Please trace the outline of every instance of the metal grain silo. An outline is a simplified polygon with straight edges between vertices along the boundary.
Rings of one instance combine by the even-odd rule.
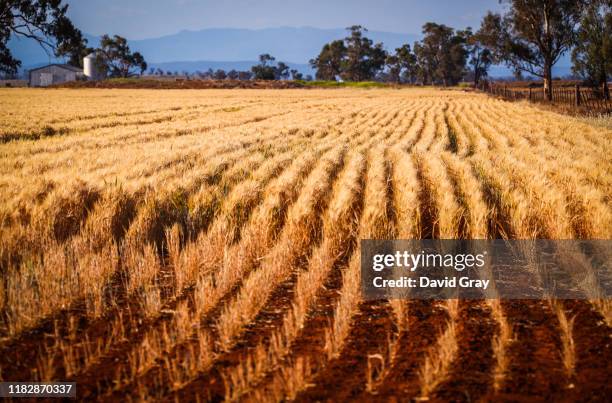
[[[94,51],[84,58],[83,63],[83,71],[85,76],[90,80],[101,80],[106,77],[106,73],[100,64],[100,61],[97,54]]]

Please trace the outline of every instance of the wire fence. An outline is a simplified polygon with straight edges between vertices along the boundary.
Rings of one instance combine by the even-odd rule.
[[[612,102],[608,94],[601,88],[583,87],[579,85],[571,87],[553,87],[552,102],[591,113],[599,114],[602,113],[612,113]],[[532,102],[547,102],[543,87],[512,87],[505,84],[492,83],[484,80],[479,86],[479,89],[492,95],[509,100],[526,100]]]

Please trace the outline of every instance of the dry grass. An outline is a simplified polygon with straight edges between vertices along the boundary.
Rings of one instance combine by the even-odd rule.
[[[277,286],[289,276],[300,258],[308,255],[314,241],[316,242],[318,218],[326,207],[326,200],[331,189],[333,181],[342,164],[346,150],[342,148],[337,148],[328,156],[323,158],[316,170],[305,184],[303,193],[289,212],[286,226],[277,244],[261,264],[261,268],[253,273],[244,280],[243,286],[238,294],[224,309],[217,323],[221,348],[227,350],[233,345],[236,337],[245,325],[252,320]]]
[[[420,394],[422,398],[427,398],[435,390],[436,386],[446,379],[449,368],[458,353],[457,333],[458,299],[449,299],[444,306],[448,313],[449,319],[446,324],[446,328],[437,340],[436,344],[432,348],[427,354],[423,364],[419,370],[420,390]]]
[[[289,311],[284,315],[282,326],[270,337],[269,342],[265,341],[257,345],[252,353],[242,360],[238,367],[229,369],[225,375],[227,395],[233,400],[238,398],[247,391],[290,352],[291,345],[300,334],[317,294],[337,262],[341,260],[350,246],[350,242],[355,243],[355,229],[356,223],[355,210],[358,205],[363,186],[360,179],[365,169],[365,160],[359,152],[348,158],[349,161],[334,187],[329,208],[323,220],[323,240],[310,257],[308,270],[300,272],[296,281],[294,301]]]
[[[27,338],[35,358],[13,369],[1,359],[2,377],[8,379],[14,371],[31,380],[94,379],[81,387],[107,398],[173,400],[210,382],[225,385],[224,396],[199,395],[204,400],[291,400],[310,388],[313,380],[347,353],[362,301],[358,241],[365,238],[562,239],[610,239],[612,232],[611,129],[605,120],[571,118],[518,103],[507,103],[474,93],[425,89],[250,90],[164,91],[138,90],[0,90],[0,295],[1,330],[5,345]],[[448,314],[430,351],[418,363],[414,376],[422,397],[431,396],[445,383],[458,356],[459,322],[457,302],[451,298],[445,305]],[[399,340],[411,336],[406,320],[410,305],[394,299],[388,302],[395,331],[363,361],[363,391],[375,395],[402,357]],[[492,338],[491,393],[506,389],[515,338],[514,324],[492,289],[487,296],[495,332]],[[553,298],[548,303],[561,339],[560,355],[568,379],[581,367],[573,319]],[[592,307],[609,329],[612,310],[588,261],[574,253],[566,266],[576,266],[575,276]],[[325,312],[325,325],[313,332],[322,346],[317,354],[297,348],[314,312]],[[274,312],[276,319],[267,324],[261,312]],[[320,304],[321,291],[327,294],[327,307]],[[324,289],[333,276],[337,289]]]

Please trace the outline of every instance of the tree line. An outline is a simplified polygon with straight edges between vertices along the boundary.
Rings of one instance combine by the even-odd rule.
[[[152,68],[147,73],[152,76],[183,76],[188,78],[195,77],[202,79],[217,80],[240,80],[242,81],[254,79],[259,80],[299,80],[312,81],[312,75],[305,75],[296,69],[292,69],[285,63],[280,61],[274,65],[276,59],[269,54],[263,54],[259,56],[259,63],[251,67],[250,71],[245,71],[232,69],[228,71],[221,69],[214,70],[210,68],[206,71],[197,71],[193,73],[184,70],[179,73],[178,71],[164,70],[160,68]]]
[[[252,79],[253,75],[251,71],[241,71],[233,69],[228,71],[221,69],[214,70],[211,68],[205,71],[198,70],[194,72],[191,72],[184,70],[180,72],[178,71],[164,70],[160,68],[151,68],[148,72],[148,76],[182,76],[188,78],[195,78],[211,80],[223,80],[227,79],[232,80],[238,80],[247,81]]]
[[[322,80],[366,81],[373,80],[426,85],[455,85],[459,82],[469,80],[476,85],[487,76],[491,64],[504,64],[512,69],[517,77],[526,74],[543,79],[546,97],[552,100],[552,68],[564,54],[571,52],[574,73],[590,85],[603,87],[605,96],[609,97],[607,81],[612,71],[612,0],[499,0],[506,5],[504,13],[487,12],[475,33],[470,27],[460,30],[430,21],[422,26],[423,39],[411,45],[405,44],[391,52],[386,50],[383,43],[374,43],[367,35],[367,29],[359,25],[349,26],[347,37],[325,44],[318,55],[309,62],[316,71],[316,78]],[[98,48],[87,47],[87,41],[66,15],[68,7],[59,0],[5,0],[0,3],[0,73],[14,75],[21,64],[11,53],[7,43],[12,36],[19,36],[35,40],[50,54],[67,58],[69,64],[82,67],[83,57],[93,52],[96,56],[96,64],[111,77],[127,77],[145,72],[147,64],[140,52],[132,52],[125,37],[103,35]],[[204,76],[217,79],[229,78],[270,80],[305,79],[302,74],[268,54],[263,54],[249,72],[226,71],[203,72]]]
[[[318,56],[309,62],[316,71],[316,78],[323,80],[342,80],[351,81],[380,80],[428,85],[454,85],[463,80],[472,80],[476,86],[481,79],[487,77],[491,64],[505,64],[519,77],[525,73],[542,79],[547,99],[552,100],[552,68],[564,53],[571,52],[574,73],[591,85],[602,86],[605,97],[609,97],[607,81],[612,72],[612,0],[503,0],[507,7],[504,13],[487,12],[475,33],[470,27],[459,31],[446,25],[429,22],[422,26],[423,39],[412,45],[405,44],[391,52],[386,51],[382,43],[375,43],[366,36],[367,29],[357,25],[348,28],[349,33],[346,38],[325,44]]]
[[[382,43],[375,43],[366,36],[367,29],[359,25],[348,27],[349,35],[342,40],[336,40],[324,45],[319,55],[310,61],[311,66],[317,70],[316,78],[322,80],[333,80],[358,81],[373,80],[426,85],[454,85],[465,79],[473,80],[476,85],[482,78],[487,76],[488,69],[493,62],[493,54],[483,44],[480,32],[473,33],[469,27],[464,30],[456,30],[443,24],[428,22],[422,27],[423,39],[414,43],[412,47],[408,44],[404,44],[393,52],[386,51]]]

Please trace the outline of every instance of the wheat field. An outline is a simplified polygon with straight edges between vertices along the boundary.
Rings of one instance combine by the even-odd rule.
[[[607,299],[524,301],[491,300],[405,301],[363,301],[361,294],[358,240],[367,238],[554,239],[610,239],[612,234],[612,131],[601,125],[472,92],[423,88],[419,89],[255,90],[0,90],[0,336],[0,374],[3,381],[76,381],[79,400],[92,400],[387,401],[392,398],[466,401],[529,398],[548,400],[600,400],[610,396],[612,304]]]

